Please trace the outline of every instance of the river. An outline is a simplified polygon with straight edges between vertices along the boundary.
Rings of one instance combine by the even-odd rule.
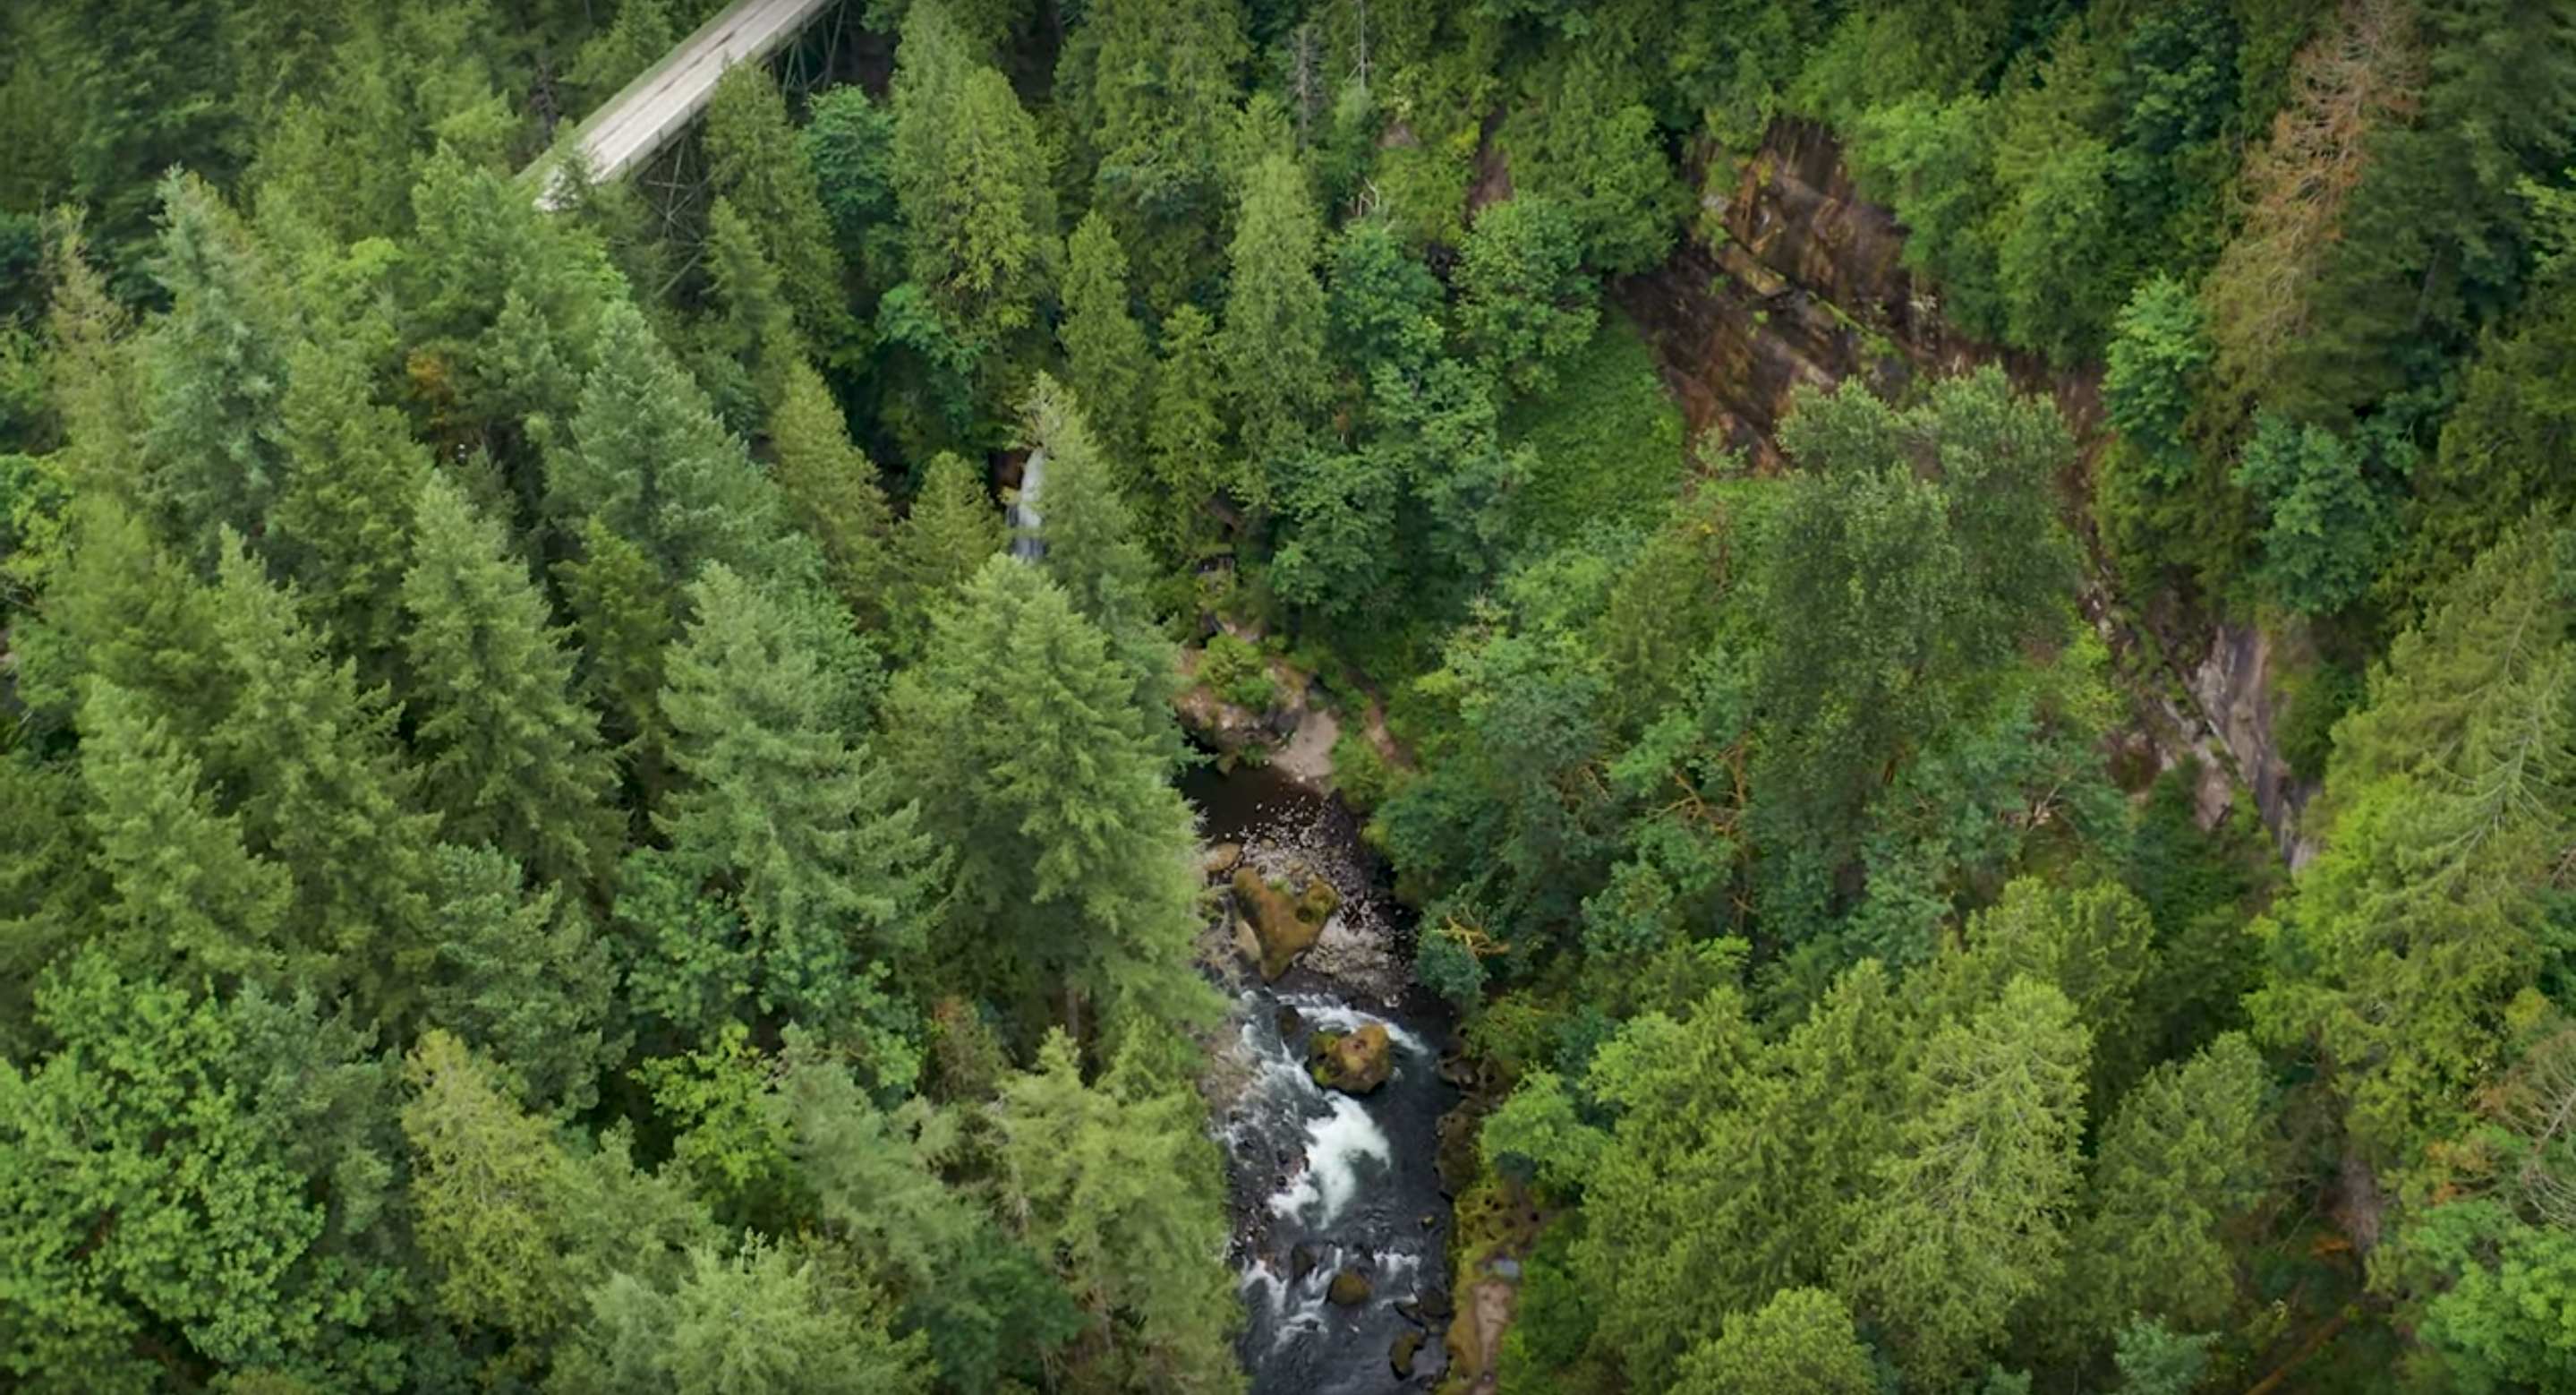
[[[1273,985],[1250,973],[1239,986],[1226,1071],[1239,1083],[1220,1119],[1236,1225],[1231,1256],[1248,1316],[1239,1348],[1255,1395],[1333,1395],[1431,1387],[1441,1369],[1449,1287],[1445,1251],[1452,1216],[1435,1168],[1438,1120],[1459,1101],[1438,1067],[1450,1033],[1443,1006],[1410,979],[1410,924],[1391,895],[1384,866],[1362,843],[1356,821],[1338,802],[1264,769],[1198,770],[1184,781],[1210,843],[1239,843],[1248,862],[1274,874],[1295,861],[1330,880],[1342,899],[1314,950]],[[1349,1032],[1372,1022],[1386,1028],[1393,1043],[1394,1075],[1375,1091],[1357,1098],[1318,1087],[1307,1070],[1307,1048],[1316,1030]],[[1408,1331],[1420,1340],[1410,1380],[1398,1378],[1390,1358]],[[1333,1282],[1344,1273],[1366,1282],[1366,1296],[1353,1304],[1334,1302]]]

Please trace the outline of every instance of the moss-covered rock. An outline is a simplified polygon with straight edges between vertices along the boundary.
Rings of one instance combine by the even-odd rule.
[[[1326,878],[1310,877],[1302,892],[1292,894],[1284,884],[1264,878],[1258,871],[1247,865],[1234,869],[1231,884],[1237,908],[1258,946],[1258,965],[1265,981],[1277,979],[1315,942],[1338,905],[1339,896]]]
[[[1390,1353],[1390,1365],[1395,1378],[1408,1381],[1414,1374],[1417,1356],[1425,1340],[1423,1332],[1407,1327],[1396,1335]]]
[[[1369,1022],[1350,1034],[1318,1032],[1310,1059],[1310,1072],[1318,1085],[1353,1095],[1365,1094],[1382,1086],[1392,1073],[1392,1041],[1385,1027]]]
[[[1367,1303],[1374,1288],[1368,1279],[1354,1270],[1345,1269],[1335,1273],[1328,1286],[1327,1295],[1330,1302],[1337,1306],[1348,1308]]]

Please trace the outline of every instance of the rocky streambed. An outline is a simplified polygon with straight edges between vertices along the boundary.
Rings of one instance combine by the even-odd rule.
[[[1255,1395],[1331,1395],[1433,1386],[1441,1373],[1452,1307],[1446,1254],[1452,1215],[1436,1166],[1440,1120],[1460,1100],[1444,1066],[1451,1026],[1443,1006],[1410,979],[1410,928],[1352,817],[1338,802],[1270,769],[1196,772],[1183,786],[1201,811],[1221,946],[1237,1005],[1216,1070],[1224,1086],[1220,1121],[1236,1221],[1231,1255],[1248,1315],[1240,1349]]]

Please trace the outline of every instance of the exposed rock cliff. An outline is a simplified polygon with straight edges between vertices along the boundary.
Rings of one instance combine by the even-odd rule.
[[[1891,212],[1856,189],[1833,134],[1810,122],[1777,122],[1723,199],[1710,195],[1698,231],[1661,268],[1614,282],[1610,294],[1649,335],[1665,382],[1683,408],[1694,438],[1741,450],[1757,471],[1779,468],[1774,434],[1798,385],[1830,386],[1855,378],[1885,396],[1901,395],[1914,381],[1997,363],[2025,389],[2050,393],[2085,447],[2069,496],[2081,499],[2102,420],[2097,372],[2055,373],[2043,361],[1965,338],[1943,319],[1938,293],[1902,265],[1905,230]],[[2207,772],[2201,805],[2204,821],[2222,817],[2239,777],[2290,861],[2303,860],[2295,819],[2309,792],[2292,777],[2273,734],[2281,710],[2274,645],[2253,625],[2227,622],[2142,645],[2129,625],[2113,618],[2098,587],[2087,587],[2086,608],[2131,676],[2159,767],[2198,758]]]

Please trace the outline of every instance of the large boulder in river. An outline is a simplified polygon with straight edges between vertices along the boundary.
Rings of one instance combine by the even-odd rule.
[[[1329,1301],[1336,1306],[1348,1308],[1366,1303],[1372,1295],[1372,1286],[1369,1280],[1355,1270],[1345,1269],[1334,1274],[1328,1286],[1327,1295]]]
[[[1370,1022],[1347,1034],[1324,1032],[1316,1035],[1309,1070],[1318,1085],[1355,1095],[1365,1094],[1383,1085],[1392,1073],[1392,1042],[1385,1026]]]
[[[1315,943],[1339,901],[1331,883],[1320,876],[1311,878],[1301,893],[1292,895],[1283,885],[1266,879],[1250,865],[1236,868],[1231,884],[1238,911],[1250,929],[1258,949],[1259,966],[1265,981],[1278,979],[1296,959]]]

